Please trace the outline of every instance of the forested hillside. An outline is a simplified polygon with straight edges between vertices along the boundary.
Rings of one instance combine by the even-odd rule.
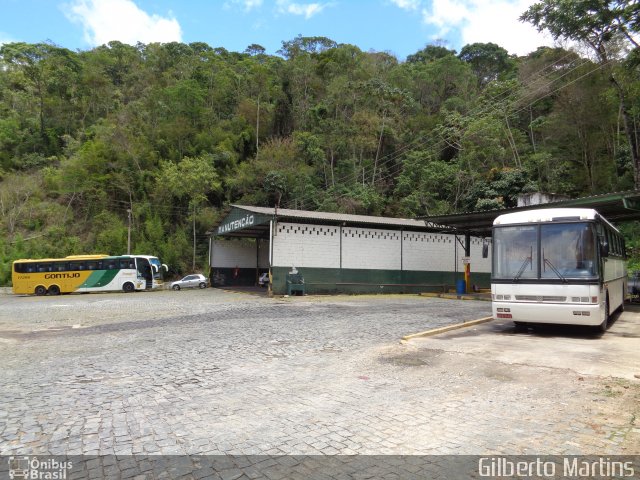
[[[578,196],[633,189],[640,109],[640,69],[633,33],[637,31],[637,10],[628,18],[607,17],[597,24],[576,27],[553,32],[553,15],[532,7],[525,18],[562,39],[571,39],[586,47],[582,55],[560,48],[541,48],[524,57],[514,57],[498,44],[470,44],[457,52],[440,45],[429,45],[402,61],[385,52],[368,52],[321,37],[300,37],[284,42],[278,55],[267,55],[260,45],[251,45],[243,52],[231,52],[202,43],[139,44],[135,47],[117,42],[77,53],[51,43],[31,44],[13,43],[0,46],[0,284],[7,284],[13,258],[101,252],[126,253],[128,220],[131,213],[133,252],[160,255],[176,274],[190,270],[194,229],[198,246],[199,268],[205,268],[206,233],[228,203],[407,217],[513,206],[517,193],[536,190]]]

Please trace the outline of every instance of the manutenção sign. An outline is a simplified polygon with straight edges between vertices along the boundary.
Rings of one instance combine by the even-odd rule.
[[[227,233],[254,225],[255,221],[255,215],[251,214],[247,214],[245,217],[238,219],[229,221],[220,225],[218,228],[218,234],[223,234]]]
[[[215,232],[215,235],[223,235],[247,228],[248,228],[267,223],[274,218],[273,216],[241,209],[234,207],[227,216],[222,219]]]

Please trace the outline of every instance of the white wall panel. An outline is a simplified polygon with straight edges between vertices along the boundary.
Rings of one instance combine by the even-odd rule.
[[[273,240],[273,266],[298,267],[340,268],[340,244],[339,227],[318,225],[284,223],[279,222]]]
[[[455,240],[455,235],[407,231],[402,233],[402,247],[400,239],[401,231],[347,227],[342,227],[342,267],[353,269],[376,269],[426,271],[455,271],[457,250],[457,271],[463,271],[464,247]],[[273,245],[273,256],[274,266],[297,267],[340,268],[340,227],[279,222]],[[213,243],[213,266],[221,268],[256,268],[256,240],[242,239],[216,239]],[[471,237],[471,272],[491,272],[491,258],[482,259],[482,238]],[[257,240],[260,244],[258,264],[259,268],[269,268],[269,239]],[[464,236],[459,236],[460,241],[464,244]]]
[[[257,259],[256,246],[256,241],[247,239],[232,239],[216,239],[213,243],[213,260],[212,267],[217,268],[233,268],[237,266],[240,268],[256,268]],[[264,243],[266,249],[267,242]]]
[[[424,271],[453,271],[455,265],[454,236],[435,233],[413,232],[404,232],[403,239],[403,269],[407,270]]]
[[[262,269],[269,269],[269,253],[270,243],[269,239],[259,239],[259,253],[258,267]]]
[[[401,240],[399,231],[347,227],[343,227],[342,232],[343,249],[342,258],[342,267],[354,269],[377,269],[400,270],[401,266]]]

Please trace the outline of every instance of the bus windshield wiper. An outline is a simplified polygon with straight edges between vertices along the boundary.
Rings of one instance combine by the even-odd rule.
[[[533,248],[531,245],[531,251],[529,256],[525,258],[523,263],[516,275],[513,279],[513,282],[517,282],[523,273],[527,265],[527,264],[531,264],[531,268],[533,266],[532,264]]]
[[[543,252],[543,263],[544,265],[548,265],[559,278],[565,283],[567,283],[566,279],[558,270],[552,263],[549,259],[544,256],[544,249]]]

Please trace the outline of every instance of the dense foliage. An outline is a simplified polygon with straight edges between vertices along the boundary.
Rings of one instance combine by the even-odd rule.
[[[401,61],[386,52],[368,52],[321,37],[300,37],[284,42],[278,56],[266,55],[261,45],[251,45],[242,54],[200,43],[139,44],[135,47],[115,42],[86,51],[73,52],[52,44],[5,43],[0,51],[0,284],[8,282],[10,261],[19,257],[61,256],[76,253],[126,253],[129,210],[131,214],[133,252],[157,254],[178,274],[191,269],[195,233],[199,269],[205,267],[206,232],[229,203],[408,217],[513,206],[518,193],[537,190],[579,196],[634,188],[634,147],[627,133],[637,136],[640,116],[640,83],[637,50],[626,51],[623,34],[606,38],[607,56],[588,58],[560,48],[540,48],[526,57],[513,57],[497,44],[468,44],[459,53],[433,44]],[[543,12],[531,11],[529,20],[543,27]]]

